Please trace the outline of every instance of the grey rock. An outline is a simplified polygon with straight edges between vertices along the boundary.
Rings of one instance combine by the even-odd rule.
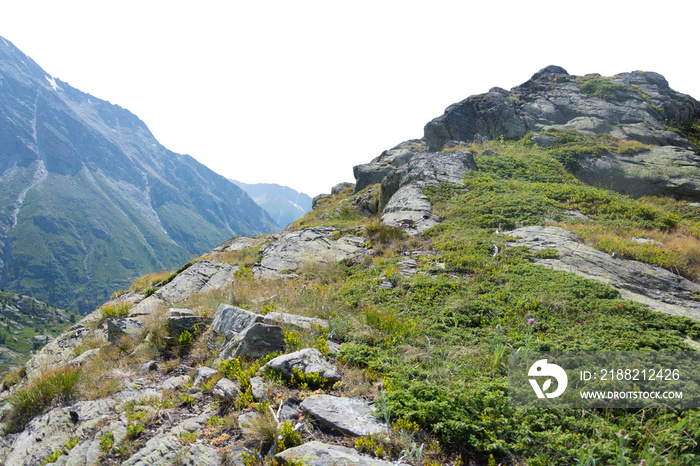
[[[298,464],[302,463],[307,466],[345,466],[349,465],[366,466],[394,466],[398,463],[389,462],[366,455],[360,454],[357,450],[337,445],[332,445],[323,443],[316,441],[311,441],[299,446],[285,450],[275,455],[275,460],[282,464]]]
[[[285,347],[284,337],[284,333],[282,328],[278,326],[255,323],[224,344],[219,353],[219,359],[229,359],[243,356],[256,359],[269,354],[283,352]]]
[[[660,146],[634,154],[604,154],[597,157],[583,160],[574,175],[585,183],[596,186],[601,185],[621,193],[634,196],[649,195],[658,195],[679,197],[693,199],[700,199],[700,154],[696,151],[674,146]]]
[[[179,335],[186,331],[192,333],[198,330],[204,330],[212,320],[204,316],[196,315],[193,311],[186,309],[182,309],[170,308],[166,315],[166,320],[168,328],[171,334],[175,335]]]
[[[105,417],[109,416],[113,413],[116,402],[111,399],[92,401],[83,401],[67,407],[53,409],[45,414],[35,417],[27,426],[24,431],[14,437],[10,446],[10,452],[4,460],[4,466],[34,466],[42,463],[44,459],[60,448],[73,437],[79,437],[84,445],[96,441],[91,434],[103,425]],[[80,450],[76,450],[76,456]]]
[[[252,247],[260,245],[264,240],[260,238],[255,238],[248,236],[235,236],[213,249],[210,253],[237,252],[239,252]]]
[[[535,133],[532,137],[532,141],[533,143],[542,147],[551,147],[555,139],[554,136],[539,133]]]
[[[154,295],[168,302],[176,303],[184,300],[194,293],[199,293],[221,289],[227,286],[231,286],[232,279],[237,268],[229,264],[222,263],[212,260],[201,260],[196,262],[176,276],[172,281],[160,289]]]
[[[424,193],[425,184],[421,182],[415,181],[399,189],[384,208],[381,219],[385,225],[396,228],[404,228],[409,235],[414,235],[419,234],[437,224],[439,219],[432,214],[432,207],[427,197]]]
[[[199,388],[218,374],[217,370],[205,366],[197,369],[196,371],[194,380],[192,386],[195,388]]]
[[[81,366],[93,358],[99,355],[101,348],[94,348],[84,352],[77,356],[68,363],[75,366]]]
[[[252,396],[255,401],[259,401],[266,398],[268,392],[268,388],[264,381],[261,377],[255,377],[250,378],[251,392]]]
[[[111,319],[107,319],[106,324],[107,340],[113,343],[118,342],[122,337],[127,336],[135,340],[137,340],[144,330],[145,327],[143,323],[137,320],[126,318],[122,319],[118,318],[113,318]]]
[[[310,414],[329,429],[339,431],[345,435],[358,436],[387,432],[389,427],[377,419],[374,409],[364,400],[355,398],[337,397],[329,395],[311,395],[304,400],[300,406],[302,410]]]
[[[328,194],[323,193],[325,194],[320,194],[316,196],[312,199],[312,210],[314,210],[317,208],[318,204],[321,200],[328,199],[332,196]]]
[[[354,183],[347,182],[343,182],[337,184],[332,187],[331,191],[331,195],[335,195],[340,194],[343,190],[347,189],[351,189],[355,187]]]
[[[528,246],[534,251],[550,248],[556,249],[559,255],[559,259],[537,259],[536,262],[558,270],[572,272],[584,277],[602,281],[619,290],[623,298],[639,302],[655,310],[674,315],[680,315],[700,320],[700,285],[670,272],[660,267],[636,261],[616,258],[581,243],[581,238],[574,233],[555,227],[530,226],[518,229],[506,234],[519,238],[511,244]]]
[[[464,175],[468,171],[477,169],[472,152],[457,150],[455,151],[433,153],[429,152],[419,154],[415,156],[406,164],[388,174],[382,182],[382,189],[379,202],[379,206],[382,211],[394,194],[402,187],[414,182],[418,182],[428,185],[441,183],[454,184],[462,184]]]
[[[314,318],[279,312],[272,312],[264,315],[264,323],[274,325],[294,327],[303,330],[307,330],[320,327],[320,328],[327,329],[329,325],[328,321],[324,319]]]
[[[444,114],[428,123],[424,130],[424,138],[430,150],[439,150],[448,141],[454,139],[473,141],[479,136],[496,139],[502,136],[508,139],[516,139],[525,135],[528,130],[537,132],[550,129],[570,129],[590,133],[610,133],[616,136],[663,145],[679,145],[690,149],[689,143],[666,131],[664,125],[666,119],[682,121],[700,116],[700,104],[692,97],[673,91],[661,74],[650,72],[619,73],[611,80],[624,86],[613,99],[605,99],[586,94],[581,91],[579,78],[568,74],[562,67],[550,66],[535,74],[530,80],[514,88],[510,92],[495,88],[484,94],[472,96],[447,108]]]
[[[212,389],[212,393],[220,400],[227,403],[231,403],[235,401],[240,394],[240,385],[239,383],[226,378],[221,378],[217,383]]]
[[[186,375],[177,376],[166,379],[162,384],[161,387],[164,390],[174,390],[179,388],[186,384],[188,384],[190,380],[190,377]]]
[[[248,327],[257,322],[263,322],[264,316],[227,304],[220,304],[214,316],[211,326],[212,330],[218,334],[230,339]]]
[[[141,373],[145,373],[153,371],[157,371],[158,367],[157,361],[153,360],[151,360],[142,364],[139,368],[139,372]]]
[[[279,356],[269,361],[265,366],[275,370],[280,371],[284,376],[288,378],[292,376],[294,370],[298,370],[307,375],[314,373],[318,374],[328,380],[330,384],[341,380],[341,376],[336,366],[327,360],[319,350],[314,348],[307,348],[291,353]]]
[[[356,180],[355,189],[355,194],[369,186],[380,183],[384,177],[397,168],[405,164],[414,156],[418,153],[425,151],[426,147],[422,140],[410,140],[402,143],[389,150],[383,152],[377,157],[367,164],[360,165],[353,167],[354,176]]]
[[[197,431],[206,425],[206,418],[210,415],[208,413],[182,421],[174,427],[163,431],[158,435],[148,440],[142,448],[121,464],[124,466],[149,465],[158,466],[169,466],[175,463],[178,458],[180,463],[193,466],[205,466],[222,464],[217,451],[213,447],[201,444],[183,445],[181,441],[181,434]]]
[[[252,268],[255,278],[270,279],[289,277],[295,277],[294,273],[306,265],[316,263],[331,263],[347,259],[358,260],[369,252],[364,246],[365,241],[362,237],[351,235],[340,235],[337,229],[319,227],[296,231],[286,232],[280,235],[278,240],[268,244],[261,248],[262,260]]]

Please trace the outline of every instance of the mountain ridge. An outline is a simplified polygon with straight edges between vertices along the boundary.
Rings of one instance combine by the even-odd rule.
[[[289,187],[271,183],[258,183],[252,184],[231,180],[235,184],[240,187],[250,195],[256,203],[265,209],[275,221],[280,228],[284,228],[289,224],[301,217],[312,208],[312,200],[310,196],[304,193],[295,190]]]

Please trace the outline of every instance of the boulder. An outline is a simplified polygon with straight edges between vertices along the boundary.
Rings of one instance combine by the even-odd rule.
[[[535,259],[536,262],[558,270],[572,272],[584,277],[602,281],[619,290],[623,298],[639,302],[655,310],[671,314],[700,319],[700,284],[694,283],[663,268],[637,261],[618,258],[583,244],[581,238],[576,234],[557,227],[530,226],[514,230],[505,234],[518,238],[508,244],[528,246],[532,251],[555,248],[559,257],[555,259]]]
[[[307,348],[291,353],[279,356],[269,361],[266,365],[268,368],[279,371],[286,377],[290,378],[296,369],[307,375],[314,373],[319,375],[326,379],[330,384],[341,380],[341,376],[336,366],[327,360],[319,350],[314,348]]]
[[[118,342],[122,337],[127,336],[134,340],[138,339],[144,330],[145,326],[143,323],[137,320],[128,318],[111,318],[106,320],[106,326],[107,340],[113,343]]]
[[[196,371],[194,380],[192,386],[194,388],[199,388],[210,380],[218,374],[217,370],[204,366],[203,367],[199,367]]]
[[[185,385],[190,382],[190,377],[186,375],[178,376],[171,377],[162,382],[161,388],[164,390],[174,390],[179,388]]]
[[[402,186],[391,198],[385,207],[381,218],[383,223],[388,226],[396,228],[404,228],[409,235],[414,235],[419,234],[430,228],[438,223],[439,218],[432,214],[432,206],[424,192],[426,184],[422,182],[415,181],[405,186]]]
[[[261,261],[252,268],[255,278],[270,279],[289,277],[296,277],[295,273],[306,264],[335,262],[347,259],[358,260],[369,252],[364,246],[365,239],[361,237],[352,235],[341,235],[336,228],[324,228],[318,227],[282,233],[278,240],[264,246],[260,251],[262,255]]]
[[[354,183],[348,182],[344,182],[336,184],[332,187],[331,191],[331,195],[335,195],[340,194],[343,190],[347,189],[351,189],[355,187]]]
[[[326,444],[316,441],[312,441],[296,447],[288,449],[276,454],[274,459],[281,464],[303,464],[306,466],[344,466],[348,465],[363,466],[393,466],[406,463],[397,463],[380,460],[371,456],[361,454],[356,450],[344,446]]]
[[[214,316],[211,326],[213,331],[220,335],[230,339],[248,327],[257,322],[263,322],[264,316],[227,304],[221,303]]]
[[[212,389],[212,393],[221,401],[227,403],[232,403],[237,399],[240,394],[240,384],[227,378],[221,378],[217,383]]]
[[[251,392],[252,396],[255,401],[259,401],[266,398],[268,392],[268,388],[264,381],[261,377],[256,376],[251,378],[250,379]]]
[[[256,359],[269,354],[276,353],[280,353],[284,351],[285,346],[283,329],[278,326],[259,323],[255,323],[244,330],[229,341],[227,341],[221,349],[219,355],[219,360],[224,359],[230,359],[243,356]]]
[[[356,166],[352,169],[356,180],[355,189],[355,194],[372,185],[381,183],[385,176],[397,168],[405,164],[414,156],[418,153],[425,151],[426,147],[423,141],[414,139],[402,143],[389,150],[383,152],[369,163]]]
[[[311,415],[328,428],[350,436],[362,436],[379,433],[388,432],[388,426],[376,417],[374,409],[363,399],[340,397],[328,395],[311,395],[301,403],[300,408]]]
[[[293,327],[302,330],[308,330],[319,327],[325,329],[329,327],[328,321],[324,319],[314,318],[279,312],[272,312],[265,315],[263,320],[265,324]]]
[[[179,335],[185,331],[192,333],[196,332],[198,330],[202,330],[209,325],[210,319],[204,316],[197,315],[192,311],[188,309],[182,309],[170,308],[166,315],[166,320],[168,328],[171,334],[175,335]]]
[[[201,293],[213,290],[218,290],[230,285],[233,277],[238,268],[228,264],[222,263],[212,260],[201,260],[196,262],[180,273],[169,283],[158,290],[155,294],[159,298],[172,303],[180,302],[186,299],[191,295],[195,293]]]

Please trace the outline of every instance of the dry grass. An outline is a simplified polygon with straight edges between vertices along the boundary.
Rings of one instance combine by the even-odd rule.
[[[688,225],[681,225],[669,231],[648,230],[636,228],[630,229],[613,229],[609,227],[604,228],[600,226],[583,224],[561,224],[562,227],[580,234],[588,245],[609,253],[614,253],[619,257],[636,260],[660,266],[691,280],[700,279],[700,232],[696,227]],[[639,239],[648,239],[654,242],[640,242]]]
[[[143,293],[150,288],[169,277],[172,273],[172,271],[165,271],[161,272],[157,272],[145,275],[135,279],[131,285],[128,291],[135,293]]]

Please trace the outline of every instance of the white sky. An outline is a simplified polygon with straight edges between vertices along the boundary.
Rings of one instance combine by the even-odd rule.
[[[669,0],[659,3],[621,0],[553,1],[521,0],[339,1],[135,0],[0,0],[0,34],[41,65],[48,73],[85,92],[130,110],[146,123],[159,141],[172,151],[189,154],[222,175],[248,183],[269,182],[286,185],[314,196],[343,181],[353,181],[352,166],[366,162],[404,140],[421,137],[425,123],[442,114],[448,105],[496,86],[509,89],[524,82],[540,69],[551,64],[562,66],[571,74],[599,73],[606,75],[635,70],[659,71],[675,90],[700,98],[696,24],[700,11],[700,1]]]

